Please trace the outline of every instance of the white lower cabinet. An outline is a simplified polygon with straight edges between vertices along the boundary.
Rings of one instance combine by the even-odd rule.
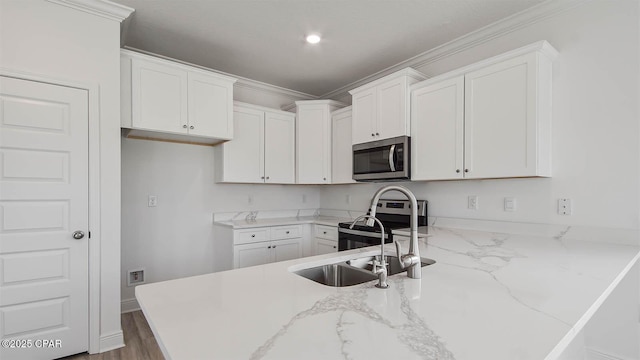
[[[237,230],[233,231],[234,246],[233,247],[233,268],[240,268],[299,258],[303,255],[302,225],[293,225],[291,226],[282,226]]]
[[[338,231],[337,227],[333,226],[319,225],[315,225],[314,234],[315,251],[315,255],[318,255],[330,253],[334,253],[338,251]]]

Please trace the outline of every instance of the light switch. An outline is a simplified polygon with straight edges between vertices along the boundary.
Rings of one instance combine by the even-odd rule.
[[[478,196],[472,195],[473,196],[468,196],[468,209],[473,210],[477,210],[478,208]]]
[[[516,199],[512,197],[505,197],[504,200],[504,211],[507,211],[512,212],[516,211]]]
[[[149,195],[148,198],[148,207],[156,207],[157,205],[157,196],[155,195]]]

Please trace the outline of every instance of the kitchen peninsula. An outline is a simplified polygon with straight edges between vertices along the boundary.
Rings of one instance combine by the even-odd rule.
[[[420,240],[421,256],[436,260],[435,264],[422,268],[422,280],[410,279],[403,273],[388,277],[390,288],[383,290],[374,287],[375,281],[339,288],[325,286],[296,275],[293,271],[374,254],[378,246],[138,286],[136,296],[167,359],[458,359],[491,359],[496,360],[533,359],[568,359],[574,348],[579,348],[584,327],[608,299],[619,290],[628,291],[636,300],[627,302],[636,308],[624,309],[626,317],[637,312],[639,247],[588,241],[567,237],[564,231],[554,236],[519,235],[431,226],[420,229],[431,235]]]

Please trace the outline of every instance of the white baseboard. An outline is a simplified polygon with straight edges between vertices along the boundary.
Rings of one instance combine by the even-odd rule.
[[[126,299],[121,301],[121,313],[126,313],[135,311],[140,310],[140,307],[135,298],[130,298],[132,299]]]
[[[123,333],[120,329],[120,331],[114,332],[110,334],[100,336],[100,353],[123,347],[125,346],[123,335]]]
[[[586,360],[633,360],[626,358],[622,358],[608,354],[593,349],[587,348],[586,351]]]

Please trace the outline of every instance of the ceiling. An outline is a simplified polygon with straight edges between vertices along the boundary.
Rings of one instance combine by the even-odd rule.
[[[545,0],[114,0],[119,3],[136,9],[125,33],[124,45],[151,52],[232,74],[317,96],[325,94],[403,61],[487,25],[540,3]],[[323,39],[318,45],[307,44],[303,39],[310,32],[321,34]]]

